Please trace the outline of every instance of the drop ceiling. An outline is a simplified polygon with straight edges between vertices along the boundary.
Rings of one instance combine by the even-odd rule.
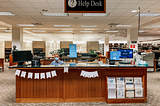
[[[127,28],[118,28],[114,26],[116,25],[108,25],[111,23],[115,23],[121,25],[133,25],[133,27],[137,27],[138,23],[138,17],[133,16],[138,13],[136,13],[130,12],[133,10],[137,10],[139,6],[141,9],[141,13],[160,13],[160,0],[107,0],[106,4],[107,8],[106,9],[106,13],[111,13],[106,17],[83,17],[82,13],[69,13],[69,17],[58,17],[44,16],[43,17],[41,13],[43,9],[48,10],[48,12],[57,13],[64,13],[64,0],[0,0],[0,12],[11,12],[15,14],[17,16],[0,16],[0,34],[1,40],[7,40],[7,36],[11,41],[11,33],[9,32],[4,32],[7,28],[11,29],[12,25],[18,27],[17,24],[25,24],[40,23],[43,25],[36,25],[33,27],[22,27],[20,28],[24,28],[24,39],[31,40],[43,39],[48,40],[84,40],[102,40],[106,36],[110,36],[110,40],[127,40],[126,37],[126,32]],[[156,38],[160,37],[160,28],[158,27],[154,28],[149,26],[154,25],[160,25],[159,20],[160,22],[160,17],[141,17],[141,30],[145,31],[146,32],[140,33],[139,38],[140,39],[144,37],[147,39],[156,39]],[[83,25],[97,25],[97,27],[91,27],[93,28],[87,27],[88,28],[82,27],[80,26]],[[71,25],[71,27],[55,27],[52,25]],[[118,31],[120,32],[111,33],[107,33],[106,31],[109,30],[113,30]],[[47,32],[33,32],[33,30],[44,30]],[[74,31],[72,32],[59,32],[64,30],[70,31]],[[82,31],[86,31],[84,30],[93,31],[91,32],[79,32]]]

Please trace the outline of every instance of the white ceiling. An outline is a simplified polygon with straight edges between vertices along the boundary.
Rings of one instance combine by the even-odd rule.
[[[107,4],[106,12],[111,14],[107,17],[84,17],[83,18],[82,13],[69,13],[69,17],[51,17],[43,16],[39,13],[44,9],[48,10],[48,12],[60,13],[64,13],[64,0],[0,0],[0,11],[3,12],[8,12],[8,11],[13,13],[17,15],[15,16],[0,16],[0,34],[1,40],[7,40],[4,38],[8,38],[11,39],[11,33],[4,33],[2,28],[6,28],[4,29],[10,28],[11,30],[12,25],[16,27],[16,24],[26,24],[37,23],[41,23],[44,25],[37,25],[34,27],[23,27],[27,32],[24,33],[24,39],[31,40],[35,40],[39,39],[46,40],[100,40],[109,35],[111,40],[127,40],[126,37],[126,28],[117,28],[113,25],[112,28],[107,24],[114,23],[129,25],[134,25],[134,27],[137,27],[138,23],[138,17],[133,16],[137,13],[132,13],[131,10],[137,10],[139,6],[141,9],[141,13],[146,13],[150,10],[150,13],[160,13],[160,0],[107,0],[106,4]],[[160,31],[160,28],[152,28],[148,26],[153,25],[160,25],[159,20],[160,22],[160,17],[141,17],[141,30],[143,30],[147,32],[148,33],[140,33],[140,36],[144,37],[144,35],[146,39],[154,39],[153,35],[154,37],[155,35],[157,39],[160,35],[158,31]],[[98,25],[98,27],[94,28],[85,28],[79,27],[82,25]],[[71,27],[69,28],[57,28],[52,25],[71,25]],[[46,33],[33,33],[32,30],[46,30]],[[58,32],[61,30],[71,30],[74,32],[72,33],[62,33]],[[106,33],[106,30],[119,30],[119,33]],[[78,31],[82,31],[85,30],[89,30],[94,32],[91,33],[81,33]],[[147,35],[152,35],[153,36],[146,36]],[[8,36],[4,36],[4,35],[8,35]],[[74,18],[76,17],[77,19]]]

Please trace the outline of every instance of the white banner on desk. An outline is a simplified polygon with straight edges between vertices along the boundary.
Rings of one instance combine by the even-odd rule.
[[[28,73],[28,78],[31,78],[32,80],[33,74],[34,73],[29,72]]]
[[[51,71],[52,77],[57,76],[55,69],[54,71]]]
[[[22,70],[21,77],[24,77],[25,79],[26,74],[26,73],[27,72],[23,71]]]
[[[35,79],[39,79],[39,73],[35,73]]]
[[[40,73],[41,77],[41,79],[45,79],[45,73]]]
[[[99,77],[98,72],[97,71],[91,72],[89,72],[82,70],[80,76],[82,76],[88,78],[92,78]]]
[[[21,71],[22,70],[16,70],[15,75],[19,76]]]
[[[51,73],[50,72],[46,72],[46,76],[47,78],[51,78]]]

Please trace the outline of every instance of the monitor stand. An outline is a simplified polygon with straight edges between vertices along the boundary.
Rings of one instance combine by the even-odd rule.
[[[125,60],[118,62],[121,64],[131,64],[131,62],[127,62],[126,58],[123,59]]]

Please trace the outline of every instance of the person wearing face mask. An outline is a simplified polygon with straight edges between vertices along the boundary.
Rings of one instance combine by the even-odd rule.
[[[60,65],[65,63],[62,61],[60,61],[59,57],[60,59],[59,54],[55,54],[54,57],[55,61],[52,61],[50,65]]]

